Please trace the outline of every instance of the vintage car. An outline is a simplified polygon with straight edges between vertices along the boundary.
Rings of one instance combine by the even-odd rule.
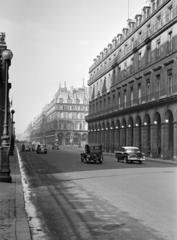
[[[100,163],[100,165],[103,161],[103,158],[102,145],[95,144],[90,145],[86,144],[85,147],[85,152],[81,153],[81,162],[88,163]]]
[[[135,162],[143,163],[145,160],[145,156],[140,150],[138,147],[128,146],[124,146],[120,147],[116,152],[115,150],[115,156],[117,160],[117,162],[122,161],[126,163],[130,163]]]
[[[41,144],[41,145],[38,144],[36,151],[36,153],[39,153],[37,154],[42,153],[47,154],[47,149],[45,144]]]

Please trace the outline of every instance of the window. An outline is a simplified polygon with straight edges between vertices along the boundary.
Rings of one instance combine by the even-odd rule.
[[[152,3],[152,11],[155,11],[155,7],[156,3],[155,5],[155,0],[153,0]]]
[[[124,49],[124,54],[127,54],[127,44],[125,44]]]
[[[124,98],[123,96],[124,102],[123,101],[124,107],[126,107],[127,101],[127,92],[125,88],[124,91]]]
[[[141,62],[141,52],[139,52],[138,55],[138,66],[140,69],[142,65]]]
[[[139,83],[138,86],[138,100],[140,104],[141,102],[141,98],[142,94],[141,87],[141,83]]]
[[[173,5],[169,6],[168,11],[168,15],[167,16],[169,22],[172,18],[172,6]]]
[[[132,38],[131,41],[131,46],[133,50],[134,44],[134,38]]]
[[[120,108],[120,92],[118,92],[118,105]]]
[[[157,6],[158,8],[160,4],[160,0],[157,0]]]
[[[146,82],[146,89],[147,101],[150,97],[150,82],[149,78]]]
[[[156,76],[156,87],[157,97],[161,96],[160,95],[160,74],[159,74],[157,75]]]
[[[108,108],[110,105],[110,96],[108,96]]]
[[[172,43],[172,32],[171,30],[168,34],[168,52],[171,52],[172,50],[172,46],[173,48]]]
[[[169,94],[171,94],[173,90],[173,77],[171,71],[168,75],[168,90]]]
[[[115,94],[113,94],[112,103],[113,106],[115,103]]]
[[[132,73],[133,72],[134,64],[134,56],[131,57],[130,72]]]
[[[147,26],[147,31],[148,37],[151,35],[150,28],[151,27],[150,22]]]
[[[159,58],[160,56],[160,39],[158,39],[156,43],[156,57]]]
[[[131,87],[130,90],[130,104],[132,107],[133,103],[133,87]]]
[[[148,65],[151,61],[151,43],[148,43],[147,46],[146,50],[147,48],[147,59],[146,60]]]

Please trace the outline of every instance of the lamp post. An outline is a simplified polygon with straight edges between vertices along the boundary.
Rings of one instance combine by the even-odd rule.
[[[9,95],[8,72],[9,67],[11,63],[11,60],[13,56],[12,52],[8,49],[4,49],[1,54],[2,62],[3,77],[4,87],[4,113],[3,132],[1,138],[1,146],[0,151],[1,149],[0,156],[0,182],[11,182],[10,170],[9,165]]]
[[[11,122],[10,120],[11,125],[10,128],[11,126],[10,133],[10,146],[9,155],[13,156],[14,155],[14,151],[15,137],[14,124],[15,122],[13,120],[13,116],[15,112],[16,111],[12,109],[11,112]]]

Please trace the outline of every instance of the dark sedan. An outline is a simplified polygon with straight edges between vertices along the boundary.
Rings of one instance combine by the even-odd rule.
[[[47,154],[47,150],[46,145],[38,145],[36,151],[36,153],[39,153],[37,154],[42,153]]]
[[[126,163],[136,162],[143,163],[145,160],[145,156],[140,150],[138,147],[128,146],[124,146],[120,147],[116,152],[115,150],[115,157],[116,157],[118,162],[121,161],[125,162]]]

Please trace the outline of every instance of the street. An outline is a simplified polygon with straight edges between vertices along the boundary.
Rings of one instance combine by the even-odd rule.
[[[25,190],[26,209],[29,217],[30,226],[33,234],[33,239],[58,240],[74,239],[78,240],[86,239],[123,240],[128,239],[133,240],[173,240],[177,239],[177,232],[176,228],[177,220],[177,193],[176,189],[177,179],[177,169],[175,165],[153,162],[149,161],[144,164],[133,164],[117,163],[114,157],[105,156],[103,164],[85,164],[80,162],[80,157],[79,152],[69,152],[62,150],[52,150],[45,154],[37,154],[34,152],[28,152],[20,153],[21,157],[21,167]]]

